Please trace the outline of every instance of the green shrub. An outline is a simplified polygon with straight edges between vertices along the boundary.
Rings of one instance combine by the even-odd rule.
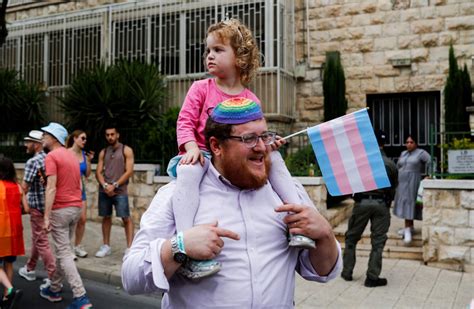
[[[37,128],[44,124],[44,113],[45,95],[44,91],[40,89],[39,85],[29,85],[24,81],[19,79],[16,71],[7,69],[0,69],[0,111],[0,132],[9,132],[28,131],[32,128]]]
[[[296,153],[288,155],[285,160],[286,166],[287,164],[288,169],[293,176],[309,176],[313,172],[309,170],[314,170],[314,176],[319,176],[321,175],[312,146],[311,145],[307,145],[297,151]]]
[[[324,120],[327,121],[346,114],[347,109],[347,101],[345,97],[345,77],[343,68],[341,62],[339,52],[326,52],[326,62],[324,70],[323,84],[324,104]]]
[[[144,128],[154,128],[163,124],[160,119],[167,96],[164,78],[159,72],[156,66],[136,61],[132,62],[122,60],[109,67],[101,65],[78,75],[67,90],[64,98],[60,98],[62,107],[67,119],[67,127],[72,130],[77,129],[84,129],[88,134],[88,145],[91,149],[100,150],[104,145],[104,131],[105,127],[112,124],[123,132],[121,139],[129,142],[130,146],[138,148],[139,143],[145,141],[148,137],[148,133],[144,132]],[[150,157],[158,158],[156,154],[149,153]],[[128,137],[133,135],[133,139]]]
[[[470,79],[466,64],[463,70],[459,70],[456,58],[455,58],[453,46],[451,44],[449,51],[449,71],[444,91],[445,103],[445,112],[446,132],[466,132],[470,130],[469,125],[469,115],[466,111],[466,107],[471,105],[471,99],[472,91]]]

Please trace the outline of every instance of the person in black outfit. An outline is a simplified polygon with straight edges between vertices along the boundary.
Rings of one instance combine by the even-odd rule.
[[[347,281],[352,281],[352,274],[356,259],[356,246],[365,228],[370,220],[371,224],[371,241],[372,247],[369,259],[365,283],[365,287],[372,287],[383,286],[387,284],[387,279],[379,277],[382,267],[382,254],[387,238],[387,234],[390,224],[390,205],[394,197],[398,179],[398,173],[396,165],[386,156],[383,150],[383,146],[385,142],[385,133],[379,130],[376,135],[388,177],[392,186],[388,188],[381,189],[360,193],[354,195],[355,204],[352,215],[349,220],[348,229],[345,235],[345,247],[343,257],[343,270],[340,276]]]

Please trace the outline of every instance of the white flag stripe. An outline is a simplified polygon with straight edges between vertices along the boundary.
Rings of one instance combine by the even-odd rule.
[[[361,192],[366,191],[360,175],[356,162],[355,156],[352,150],[348,136],[346,134],[346,130],[344,126],[344,119],[335,119],[329,122],[332,128],[337,147],[342,158],[342,162],[346,171],[347,176],[353,192]]]

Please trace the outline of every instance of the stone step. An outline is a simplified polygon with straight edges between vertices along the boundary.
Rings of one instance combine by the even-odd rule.
[[[390,246],[387,245],[384,247],[383,256],[385,258],[401,259],[418,260],[423,261],[423,253],[421,247],[412,247]],[[358,243],[356,250],[356,255],[362,257],[369,257],[371,249],[371,245],[363,244]],[[346,244],[341,243],[341,247],[344,249]]]
[[[334,229],[336,227],[339,225],[343,222],[351,215],[354,204],[353,200],[351,199],[347,199],[349,200],[342,201],[340,205],[333,207],[332,207],[326,211],[326,218]]]
[[[386,246],[393,246],[406,247],[402,237],[396,234],[390,233],[387,234],[388,238],[386,244]],[[421,236],[420,234],[416,234],[412,236],[412,241],[409,246],[410,247],[417,247],[421,248],[422,246],[422,241]],[[364,233],[361,239],[358,243],[359,244],[371,245],[370,233],[366,234],[367,233]],[[345,239],[344,235],[345,231],[343,232],[337,231],[339,232],[335,232],[336,237],[339,242],[343,243]]]

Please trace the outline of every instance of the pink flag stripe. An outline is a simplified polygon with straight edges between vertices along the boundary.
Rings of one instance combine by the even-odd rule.
[[[320,129],[321,138],[323,142],[325,150],[326,150],[335,179],[338,185],[339,189],[342,194],[347,194],[353,192],[347,175],[344,166],[343,162],[342,157],[337,146],[333,131],[330,123],[324,123],[319,125]]]
[[[366,192],[377,188],[377,185],[374,180],[374,176],[370,165],[364,144],[361,137],[354,114],[350,114],[350,116],[344,123],[345,130],[351,145],[352,152],[355,157],[355,162],[359,171],[359,175],[363,175],[361,179]]]

